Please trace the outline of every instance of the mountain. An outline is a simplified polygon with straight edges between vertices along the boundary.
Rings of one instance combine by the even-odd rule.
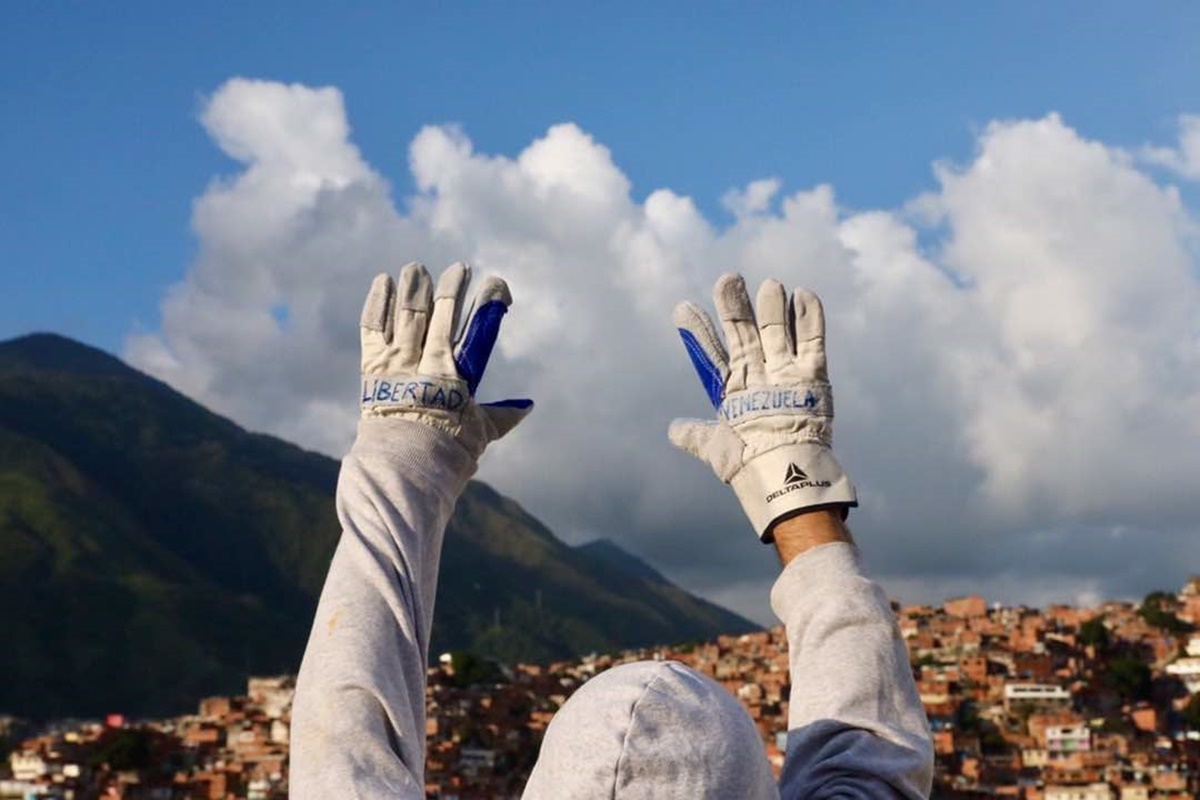
[[[190,710],[200,696],[240,691],[247,673],[295,672],[330,555],[340,533],[332,504],[339,463],[269,436],[249,432],[107,354],[57,335],[37,334],[0,343],[0,612],[5,613],[6,653],[0,673],[0,712],[35,717],[93,715],[116,709],[133,714],[168,714]],[[757,627],[736,615],[688,594],[610,542],[570,548],[516,503],[479,482],[470,482],[455,511],[444,545],[432,650],[465,649],[507,660],[548,660],[598,650],[710,637]]]
[[[475,482],[463,496],[448,529],[443,554],[432,647],[446,650],[466,640],[470,649],[508,661],[543,661],[614,648],[712,638],[715,633],[741,633],[761,627],[672,585],[646,565],[613,545],[609,557],[595,557],[593,548],[571,548],[559,540],[536,519],[486,485]]]
[[[597,562],[602,563],[612,569],[624,572],[644,579],[652,583],[668,583],[665,577],[652,567],[623,549],[609,539],[598,539],[576,547],[577,551],[585,554]]]

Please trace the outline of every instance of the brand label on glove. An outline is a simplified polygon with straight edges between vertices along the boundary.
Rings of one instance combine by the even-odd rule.
[[[832,397],[829,385],[814,384],[808,385],[763,389],[752,389],[730,394],[721,402],[720,413],[726,420],[733,422],[748,418],[782,413],[815,416],[832,416]]]
[[[362,405],[366,408],[396,408],[433,409],[453,412],[462,409],[468,397],[464,383],[420,376],[362,376]]]
[[[822,489],[831,487],[831,481],[812,478],[801,468],[795,462],[791,462],[788,466],[785,475],[783,488],[767,494],[764,500],[768,504],[781,497],[792,492],[807,489]]]

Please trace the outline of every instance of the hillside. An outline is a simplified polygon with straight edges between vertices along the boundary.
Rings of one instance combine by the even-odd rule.
[[[101,713],[115,708],[130,713],[170,713],[192,707],[198,696],[236,691],[246,674],[295,671],[326,567],[339,532],[332,505],[338,462],[266,435],[250,433],[107,354],[57,335],[39,334],[0,343],[0,607],[7,613],[8,650],[0,694],[0,712],[39,717]],[[481,483],[471,482],[446,533],[433,650],[466,649],[508,660],[542,660],[597,650],[698,638],[756,627],[738,616],[689,595],[611,543],[571,549],[517,504]]]

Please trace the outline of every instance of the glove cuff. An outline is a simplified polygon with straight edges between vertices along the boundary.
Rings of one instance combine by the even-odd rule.
[[[782,517],[809,508],[830,505],[858,506],[854,487],[828,448],[817,443],[798,443],[775,448],[750,460],[729,481],[761,541],[767,544],[774,540],[769,531],[772,525]]]

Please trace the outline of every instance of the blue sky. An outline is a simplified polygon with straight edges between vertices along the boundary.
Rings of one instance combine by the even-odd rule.
[[[485,152],[513,154],[555,122],[574,121],[610,148],[639,196],[666,185],[719,216],[719,199],[726,190],[758,177],[777,176],[791,189],[832,182],[840,203],[857,208],[894,205],[932,184],[931,162],[970,155],[973,131],[990,120],[1061,112],[1070,125],[1107,142],[1131,146],[1170,138],[1176,114],[1200,107],[1199,7],[1192,3],[707,3],[534,4],[18,2],[5,5],[0,32],[0,90],[6,123],[0,128],[0,257],[8,289],[0,298],[0,338],[35,330],[57,330],[117,352],[130,329],[155,328],[162,292],[182,276],[196,246],[188,226],[191,203],[213,177],[233,169],[195,121],[203,99],[234,75],[339,87],[345,95],[355,143],[402,196],[410,186],[406,147],[421,125],[457,122]]]
[[[670,448],[664,433],[672,415],[709,413],[669,326],[670,307],[684,297],[703,300],[717,275],[728,269],[808,285],[824,297],[839,418],[836,449],[861,491],[854,529],[887,589],[903,599],[933,600],[970,590],[1024,603],[1126,596],[1177,586],[1200,562],[1194,475],[1200,474],[1200,62],[1200,4],[1179,2],[1117,3],[327,3],[9,2],[0,13],[0,265],[0,338],[53,330],[110,350],[239,423],[339,456],[354,434],[357,308],[374,271],[417,257],[436,267],[460,257],[510,278],[516,300],[482,391],[487,397],[534,396],[538,410],[484,459],[481,476],[521,502],[570,543],[607,535],[689,588],[763,621],[774,558],[752,545],[738,506],[706,469]]]

